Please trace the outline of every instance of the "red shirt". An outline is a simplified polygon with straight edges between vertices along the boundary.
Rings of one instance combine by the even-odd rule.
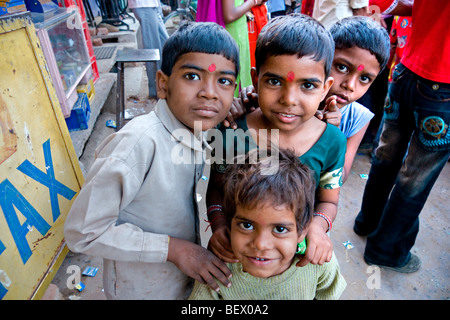
[[[395,67],[401,60],[407,42],[410,35],[411,29],[411,17],[405,17],[395,16],[392,25],[390,33],[391,51],[393,46],[395,47],[394,57],[392,57],[392,63],[390,66],[389,81],[393,80],[392,79],[392,74]]]
[[[450,83],[450,33],[448,29],[450,13],[450,1],[446,0],[414,0],[412,16],[412,29],[401,62],[409,69],[418,75],[426,79],[438,82],[446,83]],[[395,0],[371,0],[369,5],[378,5],[383,13]]]

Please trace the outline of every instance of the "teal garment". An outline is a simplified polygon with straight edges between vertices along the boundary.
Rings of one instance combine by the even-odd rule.
[[[300,161],[305,164],[314,171],[314,177],[316,182],[316,186],[326,189],[333,189],[338,188],[343,184],[342,176],[345,159],[346,145],[346,138],[339,128],[328,123],[326,129],[318,141],[305,153],[299,157]],[[212,164],[212,170],[219,173],[223,173],[226,167],[226,163],[232,163],[231,160],[235,155],[242,155],[257,147],[256,143],[248,132],[249,131],[245,115],[235,121],[238,127],[236,130],[220,125],[217,129],[223,138],[223,157],[216,155]],[[234,143],[232,143],[231,137],[234,137]],[[213,147],[217,148],[214,144],[218,143],[212,143]]]
[[[243,16],[236,20],[226,25],[226,29],[232,36],[236,42],[239,48],[240,70],[236,81],[237,87],[235,93],[235,97],[238,97],[238,95],[240,88],[244,88],[252,84],[251,75],[250,70],[251,70],[250,47],[249,42],[247,20],[245,13]],[[235,7],[238,7],[244,3],[244,0],[235,0]]]
[[[190,8],[191,6],[196,12],[197,10],[197,0],[191,0],[190,4]],[[181,4],[186,5],[187,1],[186,0],[182,0],[181,3]]]

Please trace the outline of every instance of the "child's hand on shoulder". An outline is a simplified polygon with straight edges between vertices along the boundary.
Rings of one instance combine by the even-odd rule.
[[[227,117],[222,123],[226,127],[230,127],[237,130],[237,126],[234,120],[238,118],[247,113],[254,111],[258,106],[258,96],[252,84],[251,86],[246,87],[241,90],[239,98],[234,98],[233,102]]]
[[[218,257],[224,261],[230,263],[235,263],[240,261],[236,259],[231,248],[230,240],[228,235],[227,226],[222,226],[216,228],[212,234],[209,241],[208,245],[208,249],[214,253]]]
[[[259,107],[258,104],[258,94],[257,94],[253,85],[251,85],[241,89],[240,95],[240,99],[247,112],[251,112],[255,110]]]
[[[230,127],[233,129],[237,129],[237,125],[235,122],[235,120],[242,116],[242,115],[246,113],[246,111],[245,107],[242,102],[240,98],[234,98],[233,101],[232,105],[228,114],[225,120],[223,120],[222,124],[226,127]]]
[[[206,284],[214,290],[218,291],[219,287],[214,278],[215,278],[228,287],[232,283],[228,280],[231,276],[231,272],[222,260],[206,249],[196,244],[189,241],[177,238],[171,237],[169,244],[169,251],[167,260],[173,263],[185,274],[201,283]]]
[[[322,265],[326,262],[328,262],[331,260],[333,251],[333,246],[332,242],[330,238],[320,225],[315,225],[313,220],[311,224],[306,237],[307,239],[307,249],[304,256],[299,261],[296,266],[301,267],[305,266],[309,263]]]

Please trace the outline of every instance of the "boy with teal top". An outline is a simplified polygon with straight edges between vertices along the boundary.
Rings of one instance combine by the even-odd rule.
[[[334,53],[334,42],[329,32],[315,20],[305,15],[295,14],[274,18],[264,27],[258,38],[256,50],[256,70],[252,73],[255,90],[258,94],[259,109],[235,121],[240,129],[235,130],[236,135],[243,134],[247,135],[248,149],[256,147],[263,149],[262,140],[263,134],[273,137],[278,135],[278,141],[274,141],[281,149],[292,148],[299,159],[313,170],[317,186],[314,217],[307,235],[308,248],[304,257],[296,265],[304,266],[311,262],[319,265],[332,259],[332,244],[327,234],[337,213],[337,209],[346,149],[346,138],[338,128],[322,121],[314,116],[321,102],[326,96],[334,80],[329,75]],[[223,200],[222,190],[223,186],[220,160],[215,159],[206,199],[208,207],[216,210],[207,210],[213,233],[208,246],[218,256],[226,262],[237,262],[236,258],[231,250],[225,220],[217,206],[222,204]],[[224,144],[225,154],[230,155],[230,143],[225,139]],[[226,132],[233,129],[221,127],[222,134],[226,138]]]
[[[384,69],[389,59],[390,51],[389,37],[386,30],[369,17],[356,16],[343,19],[337,22],[329,29],[335,43],[335,52],[330,75],[334,80],[325,100],[319,108],[317,117],[339,127],[347,139],[347,148],[344,168],[343,179],[344,183],[349,175],[355,155],[374,114],[367,108],[356,101],[364,95],[377,77]],[[248,108],[254,108],[257,104],[253,86],[243,89],[242,102]],[[334,102],[336,106],[335,110],[330,109],[327,102],[331,97],[335,98]]]
[[[300,257],[297,252],[298,244],[303,241],[313,217],[314,207],[315,181],[308,166],[301,163],[296,154],[288,150],[279,150],[277,161],[277,170],[271,174],[267,174],[274,161],[268,157],[260,158],[254,165],[251,159],[259,151],[253,148],[248,154],[243,164],[228,165],[224,177],[224,192],[223,211],[230,235],[231,247],[239,262],[227,264],[233,275],[230,279],[232,284],[229,288],[219,284],[220,291],[213,291],[205,285],[197,282],[189,299],[196,300],[218,299],[229,300],[271,300],[338,299],[347,284],[340,273],[338,262],[333,254],[331,261],[320,265],[309,264],[299,269],[296,265]]]

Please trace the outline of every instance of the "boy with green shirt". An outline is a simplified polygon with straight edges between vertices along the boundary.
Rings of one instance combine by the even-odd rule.
[[[260,157],[256,164],[252,164],[252,158],[256,158],[258,151],[254,149],[248,153],[243,164],[228,165],[224,175],[224,195],[223,210],[230,236],[232,250],[240,262],[227,264],[233,275],[230,279],[232,284],[229,288],[220,284],[220,291],[211,290],[207,285],[196,282],[192,293],[189,299],[202,300],[212,299],[219,300],[269,300],[338,299],[345,288],[346,283],[340,273],[338,262],[333,254],[330,262],[319,265],[309,264],[301,269],[296,266],[300,257],[299,246],[304,240],[313,217],[314,205],[315,182],[310,169],[302,163],[292,151],[280,150],[277,154],[277,171],[272,174],[266,174],[274,162],[270,157]]]

